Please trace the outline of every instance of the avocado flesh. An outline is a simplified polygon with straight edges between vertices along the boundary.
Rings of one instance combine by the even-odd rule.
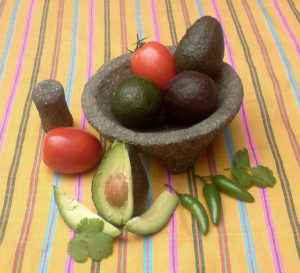
[[[143,208],[148,194],[148,181],[146,175],[136,151],[130,146],[124,143],[118,141],[114,141],[110,148],[105,154],[94,177],[92,185],[92,195],[94,203],[99,213],[108,221],[117,225],[124,225],[132,216],[137,215],[143,212]],[[105,188],[108,181],[113,177],[120,174],[125,178],[127,184],[128,194],[127,199],[123,205],[119,206],[111,204],[107,199]]]
[[[82,219],[87,218],[92,219],[94,218],[102,220],[104,223],[103,232],[109,234],[113,237],[118,237],[122,232],[117,228],[89,209],[85,206],[74,199],[69,195],[62,191],[61,189],[54,186],[54,190],[55,200],[58,207],[60,213],[65,223],[72,229],[76,231],[77,226],[78,226]]]
[[[125,230],[138,234],[145,235],[151,234],[156,232],[162,228],[167,224],[169,220],[176,208],[178,204],[178,198],[167,191],[163,191],[157,198],[150,208],[145,212],[143,214],[128,221],[124,227]]]
[[[223,61],[224,53],[224,44],[223,31],[221,25],[214,17],[208,16],[204,16],[199,19],[190,27],[180,41],[175,51],[174,58],[175,65],[177,72],[188,70],[195,70],[206,74],[212,77],[220,70]]]

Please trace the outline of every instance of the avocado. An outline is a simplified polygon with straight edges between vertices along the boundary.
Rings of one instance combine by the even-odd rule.
[[[113,237],[118,237],[122,232],[117,228],[89,209],[74,199],[69,195],[62,191],[61,189],[54,186],[54,194],[56,203],[59,211],[64,221],[69,227],[75,231],[82,219],[87,218],[91,219],[93,218],[100,219],[104,222],[103,231]]]
[[[133,216],[141,214],[145,210],[145,206],[147,199],[149,186],[146,174],[139,157],[134,147],[119,141],[115,140],[105,154],[93,179],[92,186],[92,197],[95,205],[99,213],[108,221],[117,225],[123,225]]]
[[[168,83],[164,92],[164,102],[166,110],[172,118],[180,122],[186,124],[191,124],[199,122],[215,111],[218,101],[218,94],[215,82],[207,75],[196,71],[184,71],[179,73]]]
[[[155,84],[151,80],[138,76],[133,75],[119,81],[113,88],[111,99],[111,109],[116,119],[122,124],[127,127],[132,128],[142,128],[146,127],[153,122],[160,112],[162,105],[162,96],[161,92]]]
[[[192,26],[187,29],[186,33],[179,42],[174,55],[174,61],[177,72],[188,70],[194,70],[205,73],[212,77],[220,70],[224,55],[224,41],[222,28],[219,22],[214,17],[208,16],[203,16],[195,22]]]
[[[166,225],[176,208],[178,204],[178,198],[169,192],[164,190],[157,198],[148,210],[141,215],[137,217],[135,217],[128,221],[124,227],[124,229],[133,233],[144,235],[155,233]]]

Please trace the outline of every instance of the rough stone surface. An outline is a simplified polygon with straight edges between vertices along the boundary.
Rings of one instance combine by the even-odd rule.
[[[123,78],[132,74],[130,63],[131,54],[126,54],[121,56],[102,66],[89,80],[86,84],[82,96],[82,105],[85,116],[91,126],[95,128],[99,133],[110,141],[117,140],[125,142],[133,146],[142,153],[149,154],[159,158],[171,173],[181,173],[186,171],[193,166],[195,159],[199,154],[233,119],[238,112],[242,103],[243,97],[243,87],[240,78],[228,64],[223,63],[221,70],[214,79],[217,85],[218,91],[218,106],[215,112],[202,121],[191,126],[180,126],[165,118],[161,118],[160,124],[156,127],[149,128],[149,130],[135,130],[127,128],[120,124],[114,117],[110,107],[110,98],[113,85]],[[175,48],[170,46],[170,49],[174,54]]]
[[[53,80],[45,80],[40,82],[34,87],[33,94],[33,100],[35,104],[38,111],[40,117],[43,130],[47,132],[56,127],[69,126],[73,126],[73,119],[66,102],[64,90],[63,86],[57,81]]]

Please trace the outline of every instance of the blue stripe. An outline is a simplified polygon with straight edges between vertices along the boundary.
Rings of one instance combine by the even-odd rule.
[[[143,272],[148,273],[154,272],[153,271],[153,254],[152,256],[153,250],[153,244],[152,235],[148,235],[150,236],[144,236],[143,243]],[[149,156],[147,155],[142,155],[142,160],[144,168],[146,171],[149,184],[149,190],[148,197],[147,208],[149,208],[153,202],[152,187],[150,168]]]
[[[72,45],[70,59],[69,70],[67,84],[66,90],[67,98],[67,103],[69,107],[70,105],[71,99],[73,91],[74,80],[76,61],[77,52],[78,44],[77,46],[78,27],[79,15],[78,17],[79,9],[79,0],[75,0],[74,7],[73,19],[73,23],[72,30],[73,28],[72,35]]]
[[[135,5],[136,21],[137,29],[139,38],[141,39],[144,38],[143,29],[143,24],[141,18],[142,14],[141,16],[141,7],[140,2],[139,0],[135,0]]]
[[[205,15],[202,3],[200,0],[195,0],[197,8],[198,13],[200,16],[201,17]]]
[[[249,272],[254,272],[258,272],[256,257],[253,238],[248,215],[246,203],[238,200],[238,204],[240,219],[241,226],[243,233],[246,254]],[[231,166],[235,165],[234,164],[232,156],[235,152],[231,132],[229,127],[227,127],[224,132],[225,141],[227,150]],[[253,267],[254,271],[252,269],[252,262],[253,263]],[[243,214],[245,215],[243,218]],[[248,233],[248,237],[247,239],[247,235]]]
[[[56,224],[58,212],[58,210],[57,206],[55,202],[54,191],[52,191],[50,207],[50,211],[47,224],[46,235],[44,238],[43,246],[39,268],[39,273],[46,272],[48,271],[49,259],[53,241],[54,235],[54,228]],[[61,182],[61,175],[54,173],[53,185],[55,185],[55,181],[57,180],[58,182],[56,186],[60,188]],[[53,213],[53,221],[51,221],[51,216]],[[46,256],[45,252],[47,252]]]
[[[293,72],[288,59],[282,45],[281,41],[270,17],[262,1],[261,0],[257,0],[257,2],[263,14],[276,45],[280,54],[281,58],[283,62],[289,79],[291,83],[292,88],[298,104],[298,107],[300,107],[300,91],[299,86],[296,80]]]
[[[244,202],[238,201],[238,205],[240,218],[241,226],[243,232],[245,247],[246,254],[249,271],[250,272],[252,272],[251,259],[251,255],[253,262],[254,272],[258,272],[255,251],[254,244],[250,225],[247,210],[247,208]],[[235,151],[231,134],[230,127],[227,127],[224,131],[224,135],[227,151],[231,164],[232,167],[233,165],[233,159],[231,155],[235,154]],[[204,15],[203,7],[201,1],[202,0],[196,0],[199,15],[202,16]],[[246,231],[247,229],[248,233],[250,243],[249,244],[247,238],[245,230]],[[245,221],[243,218],[243,209],[245,213]],[[251,253],[252,255],[249,254]]]
[[[74,80],[76,62],[77,52],[78,21],[79,5],[79,0],[75,0],[74,7],[73,15],[72,38],[72,46],[70,58],[69,69],[67,84],[66,90],[67,104],[70,105],[72,95]],[[55,227],[58,215],[58,211],[55,202],[54,195],[52,195],[50,208],[49,212],[48,223],[50,226],[51,219],[51,215],[54,214],[54,217],[52,227],[47,228],[44,238],[44,245],[46,245],[49,239],[49,242],[47,251],[47,255],[44,255],[44,251],[43,249],[40,265],[39,273],[47,272],[52,248],[52,244],[55,231]],[[60,187],[61,179],[61,175],[54,173],[53,183],[54,185],[57,177],[58,177],[59,184],[58,187]],[[45,263],[44,270],[45,271],[41,271],[43,267],[43,263]]]
[[[19,10],[20,3],[21,1],[19,0],[17,1],[16,1],[14,5],[13,10],[11,17],[8,31],[4,47],[0,61],[0,81],[1,83],[4,73],[4,69],[6,62],[7,58],[10,48],[11,43],[15,28],[15,24],[17,15]]]
[[[153,271],[153,242],[152,235],[148,235],[150,236],[144,236],[143,243],[143,272],[148,273],[154,272]],[[142,155],[142,162],[147,175],[149,186],[148,200],[147,204],[147,208],[149,208],[153,202],[152,187],[150,169],[149,155]],[[139,39],[143,39],[144,38],[143,29],[140,0],[135,0],[135,4],[136,22]]]

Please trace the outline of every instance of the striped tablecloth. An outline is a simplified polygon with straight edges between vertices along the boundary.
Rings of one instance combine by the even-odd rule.
[[[296,0],[85,0],[0,0],[0,212],[0,273],[17,272],[31,273],[58,272],[129,272],[191,273],[196,272],[232,272],[295,273],[300,272],[300,236],[299,232],[300,188],[299,110],[300,102],[300,53],[299,49],[300,33],[300,2]],[[225,41],[225,59],[240,75],[244,88],[244,100],[240,111],[231,124],[199,155],[192,170],[179,175],[170,175],[157,159],[145,155],[141,155],[150,182],[149,205],[164,188],[164,182],[173,184],[179,191],[189,193],[203,201],[202,184],[195,181],[195,174],[206,175],[222,172],[232,164],[233,154],[244,146],[248,149],[253,167],[262,163],[272,169],[277,182],[274,188],[261,189],[254,187],[249,190],[257,200],[250,205],[222,195],[223,211],[220,224],[216,227],[212,226],[207,236],[202,236],[191,214],[180,205],[167,226],[156,235],[144,237],[125,232],[114,242],[113,255],[99,263],[88,261],[82,264],[75,263],[67,254],[67,243],[73,234],[63,221],[54,202],[52,185],[56,185],[95,211],[91,198],[91,182],[95,169],[78,176],[56,174],[45,166],[41,158],[44,135],[38,114],[32,99],[33,88],[38,81],[54,78],[63,84],[68,105],[74,118],[74,126],[88,131],[100,138],[105,149],[109,146],[87,122],[81,109],[81,96],[84,85],[91,75],[103,64],[133,48],[137,35],[161,42],[166,45],[176,45],[190,25],[203,15],[215,16],[223,26]]]

